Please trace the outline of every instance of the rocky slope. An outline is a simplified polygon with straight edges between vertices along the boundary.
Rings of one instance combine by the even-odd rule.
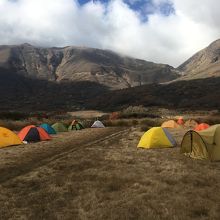
[[[179,76],[177,71],[171,66],[163,64],[158,64],[128,57],[122,56],[111,51],[97,49],[78,47],[52,48],[41,48],[26,44],[10,46],[0,46],[0,68],[4,68],[11,72],[20,74],[20,75],[33,78],[44,79],[51,81],[56,81],[60,82],[69,81],[77,82],[86,81],[94,82],[115,89],[127,88],[145,84],[166,82],[175,79]]]
[[[179,71],[183,73],[183,77],[179,78],[180,79],[184,79],[188,80],[200,78],[219,77],[220,77],[220,40],[216,40],[207,47],[194,55],[189,59],[181,65],[178,68]]]

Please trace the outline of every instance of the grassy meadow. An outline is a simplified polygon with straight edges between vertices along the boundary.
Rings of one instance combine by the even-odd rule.
[[[53,136],[53,140],[46,142],[41,142],[4,148],[0,149],[0,219],[78,219],[83,220],[92,219],[97,220],[101,219],[118,220],[149,220],[156,219],[178,220],[195,219],[204,220],[220,218],[220,193],[218,189],[220,180],[220,162],[194,160],[179,153],[179,145],[187,128],[170,130],[178,144],[176,148],[143,150],[136,147],[140,138],[147,129],[153,126],[158,126],[164,121],[182,113],[176,112],[165,114],[167,110],[147,110],[139,107],[122,110],[117,119],[111,120],[105,115],[99,117],[108,127],[100,129],[93,129],[89,128],[95,117],[85,119],[78,116],[85,123],[87,128],[83,130],[60,133]],[[31,117],[20,120],[8,119],[1,119],[0,126],[4,126],[17,131],[22,127],[28,124],[52,123],[58,120],[67,124],[73,119],[74,115],[66,116],[42,118]],[[218,112],[190,113],[186,112],[185,117],[191,117],[201,121],[217,123],[219,119]]]

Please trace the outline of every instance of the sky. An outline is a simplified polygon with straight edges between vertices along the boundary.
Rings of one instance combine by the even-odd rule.
[[[122,54],[159,63],[166,63],[175,67],[181,64],[198,51],[209,45],[211,42],[220,38],[220,0],[114,0],[12,0],[0,0],[0,43],[5,45],[28,43],[36,46],[49,47],[57,46],[60,47],[71,45],[104,49],[109,49]]]

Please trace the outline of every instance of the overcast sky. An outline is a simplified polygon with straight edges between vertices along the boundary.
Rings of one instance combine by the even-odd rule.
[[[174,66],[178,66],[196,52],[220,37],[220,0],[104,0],[100,1],[76,0],[0,0],[0,44],[13,44],[28,43],[39,46],[63,46],[72,45],[94,47],[104,49],[108,49],[138,58],[161,63],[167,63]]]

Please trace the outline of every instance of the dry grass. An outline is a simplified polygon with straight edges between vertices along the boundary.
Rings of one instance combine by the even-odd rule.
[[[68,115],[69,113],[72,117],[84,119],[90,119],[99,118],[105,115],[106,115],[108,114],[100,111],[90,110],[86,110],[88,111],[81,111],[69,112]]]
[[[113,133],[118,132],[121,128],[107,128],[105,129],[88,129],[77,132],[64,133],[59,135],[52,141],[1,149],[0,160],[1,173],[0,180],[0,219],[93,219],[97,220],[106,219],[114,220],[123,219],[129,220],[164,219],[171,220],[202,219],[220,219],[220,194],[219,189],[220,173],[220,164],[190,159],[179,154],[179,148],[168,149],[148,150],[137,149],[136,146],[140,137],[143,133],[133,128],[110,138],[106,138],[102,141],[92,142]],[[183,130],[171,130],[180,143]]]

